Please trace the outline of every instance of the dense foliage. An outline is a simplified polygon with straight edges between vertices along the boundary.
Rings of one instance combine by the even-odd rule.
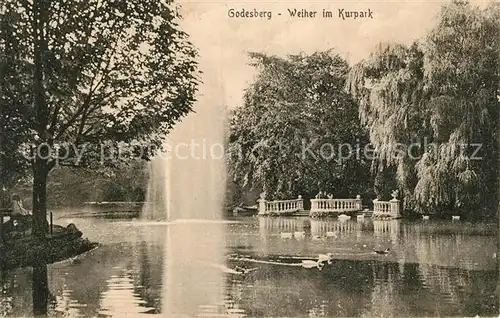
[[[292,55],[286,59],[258,54],[252,55],[259,73],[246,93],[244,106],[236,109],[231,118],[230,165],[235,183],[264,189],[272,198],[289,198],[299,194],[310,194],[320,190],[346,196],[362,191],[360,185],[373,186],[378,199],[389,199],[393,190],[398,188],[406,210],[422,213],[458,213],[470,217],[485,217],[494,213],[498,200],[498,127],[500,99],[500,4],[494,3],[481,10],[464,1],[455,1],[442,7],[435,26],[421,39],[409,46],[396,43],[380,43],[368,58],[349,68],[345,61],[329,52],[317,53],[310,56]],[[311,149],[317,155],[322,144],[360,143],[364,147],[363,131],[368,134],[370,146],[376,151],[372,159],[361,155],[361,160],[325,160],[303,155],[304,142],[316,141]],[[343,93],[343,85],[352,98]],[[371,174],[366,172],[367,164],[371,169]]]
[[[195,50],[176,22],[179,18],[176,7],[170,1],[136,0],[87,1],[67,0],[55,1],[43,0],[21,1],[5,0],[0,3],[0,21],[3,27],[0,40],[1,63],[7,61],[13,75],[2,88],[4,96],[15,96],[2,101],[17,117],[23,128],[7,126],[13,132],[3,132],[5,137],[10,134],[22,137],[15,144],[22,143],[33,173],[33,213],[36,234],[43,235],[47,231],[46,212],[46,191],[48,174],[54,166],[115,166],[134,158],[146,159],[161,145],[163,137],[178,119],[191,111],[197,87]],[[118,155],[117,146],[126,149]]]
[[[459,211],[463,214],[483,215],[477,211],[493,212],[498,200],[498,126],[500,86],[499,76],[500,66],[500,4],[493,4],[483,10],[473,7],[466,2],[457,1],[442,7],[437,24],[421,42],[408,47],[396,44],[380,45],[370,58],[354,66],[350,73],[347,88],[360,103],[360,117],[369,130],[370,139],[379,154],[374,164],[380,171],[385,172],[385,178],[379,178],[384,183],[394,181],[402,191],[406,208],[424,213]],[[412,152],[405,151],[403,155],[398,154],[398,145],[403,145],[406,150],[412,144]]]
[[[254,65],[258,71],[258,75],[246,92],[243,106],[235,110],[230,119],[231,134],[230,138],[229,153],[231,175],[236,182],[244,187],[252,188],[261,188],[271,198],[288,198],[300,195],[310,196],[321,190],[340,196],[348,195],[353,196],[369,187],[367,183],[360,180],[368,180],[368,172],[369,163],[356,159],[356,145],[363,147],[366,142],[366,136],[361,128],[356,104],[344,90],[345,81],[349,68],[345,60],[332,52],[323,52],[310,55],[290,55],[287,59],[255,53],[250,54]]]

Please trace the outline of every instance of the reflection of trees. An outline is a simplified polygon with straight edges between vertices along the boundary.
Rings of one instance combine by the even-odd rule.
[[[324,301],[323,303],[317,305],[312,308],[308,311],[308,317],[311,318],[319,318],[328,317],[327,314],[327,306]]]
[[[56,294],[55,303],[52,309],[55,313],[63,315],[69,317],[85,317],[85,313],[82,313],[81,308],[87,307],[85,304],[81,304],[74,298],[70,289],[65,288],[58,296]]]
[[[136,257],[136,264],[133,266],[129,266],[134,277],[135,292],[137,292],[146,303],[145,306],[154,307],[159,312],[161,308],[161,291],[164,263],[165,247],[164,249],[165,236],[165,232],[146,232],[139,235],[140,242],[136,246],[137,250]]]
[[[99,314],[105,316],[123,316],[144,313],[153,311],[156,308],[151,308],[147,306],[139,293],[135,291],[136,287],[134,284],[133,273],[128,270],[123,270],[121,274],[116,276],[113,276],[107,280],[107,291],[102,293],[100,298],[101,308]]]
[[[460,296],[460,290],[471,283],[470,278],[467,271],[461,271],[455,270],[451,275],[451,270],[447,268],[436,266],[443,263],[443,259],[445,260],[461,262],[462,266],[467,267],[471,265],[470,260],[462,259],[456,259],[457,254],[455,254],[461,244],[464,240],[462,234],[456,234],[448,236],[440,236],[424,234],[420,232],[422,228],[414,225],[413,229],[415,241],[415,250],[419,265],[419,274],[423,280],[423,284],[432,291],[441,295],[446,295],[452,304],[460,304],[463,300]]]
[[[160,298],[162,281],[165,234],[164,227],[135,227],[126,233],[128,242],[124,243],[104,245],[85,256],[79,262],[56,265],[51,266],[49,273],[51,289],[56,296],[56,302],[55,311],[73,316],[81,315],[87,317],[96,316],[101,309],[99,303],[107,297],[114,297],[118,291],[109,289],[125,287],[131,289],[120,291],[129,294],[127,299],[137,299],[133,304],[140,306],[141,310],[151,310],[155,312],[160,310]],[[27,298],[23,294],[21,298]]]
[[[49,291],[47,269],[47,265],[43,264],[45,265],[40,265],[33,268],[32,283],[33,312],[35,316],[40,315],[46,315],[48,309]]]
[[[351,261],[339,259],[327,266],[321,271],[297,267],[270,265],[259,265],[259,269],[253,275],[249,276],[241,299],[242,305],[247,311],[248,317],[263,317],[267,316],[282,317],[333,317],[358,316],[360,308],[363,308],[373,286],[371,276],[370,263],[362,261]]]
[[[7,275],[7,271],[5,271],[0,268],[0,316],[3,317],[7,316],[12,315],[13,307],[13,297],[10,291],[13,287],[13,279],[8,279]]]
[[[31,316],[33,315],[32,296],[32,281],[31,273],[29,267],[24,269],[17,269],[5,271],[4,270],[0,271],[1,276],[0,281],[1,292],[0,297],[0,313],[17,317]]]
[[[414,224],[404,224],[404,232],[407,237],[406,243],[414,249],[416,256],[416,261],[429,264],[458,267],[469,270],[478,270],[491,269],[495,268],[495,261],[492,257],[493,253],[496,249],[495,241],[488,235],[484,235],[480,232],[480,228],[467,228],[466,225],[459,227],[451,222],[430,224],[422,222]]]
[[[393,264],[387,263],[374,263],[372,269],[372,273],[374,281],[374,286],[371,295],[371,304],[367,312],[363,313],[362,317],[390,317],[399,316],[403,313],[398,312],[398,301],[399,303],[396,281],[400,274]]]
[[[491,241],[491,237],[478,235],[478,229],[468,229],[464,232],[464,225],[460,228],[451,223],[439,224],[429,224],[427,222],[408,225],[404,226],[403,233],[412,241],[412,249],[415,254],[418,265],[418,275],[422,281],[423,286],[434,294],[440,295],[458,313],[466,313],[467,308],[479,307],[487,304],[484,299],[489,298],[495,288],[487,277],[491,275],[499,276],[497,271],[495,275],[491,250],[496,248]],[[466,303],[482,299],[479,304],[469,307]],[[480,290],[472,290],[478,286],[482,286]],[[471,311],[471,316],[477,313]]]

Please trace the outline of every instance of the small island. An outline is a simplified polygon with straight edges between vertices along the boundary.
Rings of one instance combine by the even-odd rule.
[[[32,215],[20,217],[12,217],[6,222],[1,224],[0,229],[0,267],[4,269],[10,269],[20,267],[33,266],[52,263],[74,257],[97,247],[99,243],[91,242],[83,237],[83,233],[72,223],[65,227],[57,225],[50,225],[50,231],[45,237],[41,237],[33,235],[32,226]],[[0,213],[9,214],[4,211]]]

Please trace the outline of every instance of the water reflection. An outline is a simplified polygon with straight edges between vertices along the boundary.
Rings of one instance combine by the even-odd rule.
[[[221,254],[224,244],[223,229],[225,224],[208,222],[178,223],[168,227],[167,248],[167,257],[165,287],[166,303],[163,309],[167,317],[191,317],[195,315],[201,306],[211,306],[215,308],[223,302],[223,272],[221,268],[224,262]]]
[[[318,253],[331,252],[336,260],[332,265],[326,265],[321,272],[298,268],[267,264],[259,265],[259,269],[250,284],[253,290],[242,302],[252,316],[267,312],[273,315],[322,317],[341,316],[388,316],[401,315],[412,316],[431,315],[498,315],[498,297],[495,292],[498,279],[497,230],[493,224],[480,224],[449,222],[410,222],[399,220],[354,220],[341,222],[336,220],[303,220],[291,218],[286,220],[259,219],[258,229],[247,226],[232,226],[232,252],[260,260],[281,255],[293,258],[317,257]],[[279,234],[285,231],[298,231],[305,231],[305,239],[289,238]],[[372,251],[378,247],[392,248],[388,255],[378,255]],[[252,250],[246,247],[242,251],[241,246],[253,246]],[[290,285],[302,286],[297,290]],[[256,238],[252,242],[252,230]],[[255,302],[266,304],[265,308]],[[357,291],[354,286],[361,287]]]
[[[19,317],[45,313],[49,316],[87,317],[162,316],[237,317],[325,317],[348,316],[376,317],[385,316],[498,316],[498,261],[497,229],[491,225],[460,222],[423,222],[352,220],[341,222],[334,220],[310,220],[306,218],[241,218],[239,224],[204,223],[180,224],[173,226],[139,226],[131,222],[115,222],[103,220],[83,220],[79,223],[91,239],[108,237],[108,243],[76,260],[44,266],[1,272],[0,316]],[[305,259],[317,259],[318,254],[331,252],[335,260],[321,269],[287,265]],[[388,255],[374,254],[373,249],[380,246],[392,248]],[[221,259],[222,252],[244,258]],[[281,233],[292,233],[292,238],[282,238]]]
[[[48,277],[47,272],[47,265],[41,265],[33,267],[32,278],[32,287],[33,309],[33,314],[36,316],[45,315],[47,314],[49,295]]]
[[[135,317],[141,314],[159,314],[161,310],[161,291],[163,271],[165,227],[147,227],[136,226],[130,222],[116,222],[104,220],[88,220],[82,219],[79,224],[92,241],[97,237],[107,236],[110,242],[78,258],[60,263],[33,268],[25,268],[3,271],[0,281],[1,290],[0,299],[0,316],[13,317],[30,317],[36,315],[78,317],[121,317],[126,314]],[[74,220],[64,220],[69,223]]]

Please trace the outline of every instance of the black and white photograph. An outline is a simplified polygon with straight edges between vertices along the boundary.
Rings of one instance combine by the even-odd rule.
[[[500,182],[500,2],[495,0],[0,0],[0,317],[500,317]]]

